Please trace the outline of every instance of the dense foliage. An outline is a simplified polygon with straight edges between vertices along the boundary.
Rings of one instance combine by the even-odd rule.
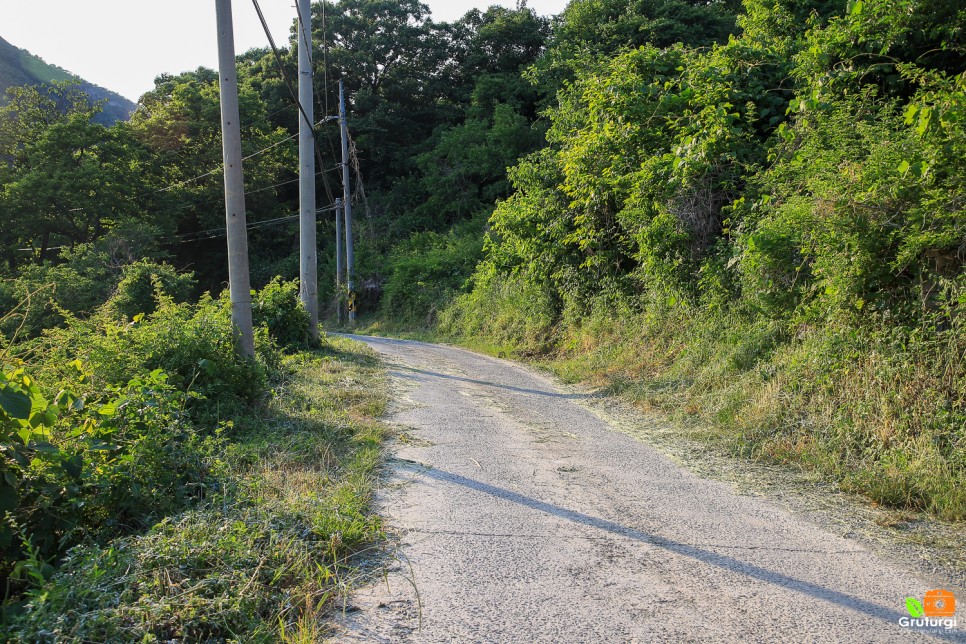
[[[964,208],[966,66],[961,29],[966,13],[962,5],[915,0],[896,3],[747,1],[735,36],[708,48],[644,45],[575,69],[551,111],[547,146],[509,171],[516,192],[496,208],[473,288],[445,315],[449,331],[482,335],[526,351],[559,350],[574,356],[613,347],[609,369],[640,382],[668,378],[731,437],[740,451],[803,460],[833,473],[848,486],[887,502],[923,508],[954,519],[966,517],[966,373],[962,311],[966,303],[966,212]],[[628,334],[639,339],[629,352],[609,343]]]
[[[102,541],[123,532],[140,530],[211,492],[212,456],[223,438],[223,430],[259,400],[279,366],[279,349],[270,336],[304,345],[308,325],[294,286],[276,281],[259,295],[261,322],[257,362],[237,359],[227,302],[204,296],[198,304],[177,304],[165,288],[182,289],[185,282],[161,264],[142,302],[142,310],[129,317],[118,311],[130,305],[151,265],[141,263],[129,265],[117,293],[90,319],[69,318],[64,326],[48,330],[41,338],[5,348],[0,405],[4,455],[0,499],[7,514],[0,528],[3,574],[20,580],[23,574],[9,567],[25,558],[47,561],[79,542]]]
[[[881,502],[922,509],[950,519],[966,518],[966,184],[966,56],[962,2],[848,0],[573,0],[560,17],[544,19],[525,7],[473,10],[454,23],[437,23],[418,1],[343,0],[313,4],[318,117],[334,112],[336,82],[343,79],[349,95],[356,211],[357,271],[364,311],[401,324],[486,340],[522,354],[553,357],[572,376],[595,374],[644,402],[700,418],[740,454],[804,463]],[[225,301],[200,294],[220,291],[226,277],[217,74],[206,69],[159,77],[129,123],[101,126],[89,101],[71,84],[12,89],[0,110],[0,332],[3,338],[0,420],[4,458],[0,489],[2,569],[14,594],[42,581],[71,546],[117,533],[136,535],[179,508],[200,507],[222,492],[218,461],[235,419],[259,403],[282,360],[280,347],[305,346],[309,324],[293,281],[298,265],[295,110],[272,52],[254,49],[238,58],[241,107],[259,354],[257,362],[236,361]],[[340,191],[335,128],[320,124],[320,205]],[[320,221],[321,295],[333,300],[334,220]],[[96,576],[97,564],[73,554],[70,574]],[[296,78],[295,52],[280,52],[286,76]],[[165,523],[142,542],[153,548],[171,528]],[[112,566],[147,570],[128,556]]]

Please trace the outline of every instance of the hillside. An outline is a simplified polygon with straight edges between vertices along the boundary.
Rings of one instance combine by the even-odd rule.
[[[86,81],[57,66],[49,64],[26,50],[19,48],[0,38],[0,96],[4,95],[8,87],[46,83],[54,81],[78,80],[81,84],[81,88],[95,101],[106,100],[103,111],[96,119],[103,124],[110,125],[119,120],[127,120],[136,106],[133,102],[115,93]]]

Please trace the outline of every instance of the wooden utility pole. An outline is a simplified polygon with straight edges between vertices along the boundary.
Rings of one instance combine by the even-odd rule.
[[[244,357],[251,358],[255,356],[249,268],[247,230],[238,97],[231,0],[215,0],[218,33],[219,68],[223,146],[227,236],[229,267],[229,280],[232,321],[236,335],[238,351]]]
[[[300,120],[299,136],[300,184],[300,297],[310,317],[310,334],[313,341],[319,340],[319,316],[317,264],[315,159],[313,74],[311,59],[311,15],[310,0],[299,0],[298,48]]]
[[[349,321],[354,323],[356,316],[356,309],[354,286],[354,252],[350,180],[350,167],[349,146],[344,87],[343,81],[340,79],[339,85],[340,105],[339,119],[341,127],[342,151],[343,190],[343,205],[345,220],[347,288],[348,299]]]
[[[342,223],[343,211],[342,213],[343,201],[341,198],[336,198],[335,203],[336,257],[336,301],[338,320],[340,324],[343,320],[343,287],[345,283],[344,277],[343,252]]]

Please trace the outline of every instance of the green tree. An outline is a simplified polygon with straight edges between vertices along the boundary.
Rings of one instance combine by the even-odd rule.
[[[217,290],[226,277],[227,263],[224,239],[224,208],[220,103],[217,72],[203,68],[176,76],[162,76],[157,79],[155,89],[142,96],[139,108],[132,118],[131,126],[139,141],[156,155],[161,178],[161,193],[175,214],[177,236],[170,248],[180,266],[190,266],[198,273],[205,288]],[[250,81],[241,85],[239,94],[246,187],[246,203],[251,224],[292,214],[298,208],[290,199],[295,193],[282,191],[297,177],[296,143],[289,131],[271,124],[265,104]],[[297,228],[289,223],[288,228],[272,228],[259,240],[253,232],[253,254],[263,250],[270,255],[280,249],[286,254],[291,251]]]

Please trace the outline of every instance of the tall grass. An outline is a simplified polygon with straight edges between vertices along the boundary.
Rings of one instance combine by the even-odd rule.
[[[696,434],[723,444],[742,457],[773,460],[819,471],[838,481],[843,489],[860,493],[881,504],[926,511],[945,520],[966,520],[966,335],[961,317],[941,332],[902,329],[874,323],[810,325],[772,319],[741,309],[719,310],[655,300],[643,312],[625,302],[602,299],[585,311],[567,310],[554,317],[547,298],[530,292],[512,278],[497,281],[457,300],[442,316],[441,332],[504,352],[539,357],[566,380],[592,383],[628,397],[640,406],[659,409],[694,428]]]

